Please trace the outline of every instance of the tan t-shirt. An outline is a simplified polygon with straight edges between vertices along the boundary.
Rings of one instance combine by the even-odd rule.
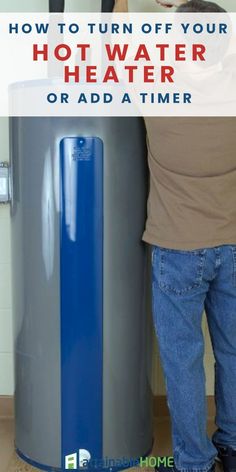
[[[149,152],[150,182],[150,192],[148,202],[148,217],[143,238],[148,243],[174,249],[194,249],[210,247],[226,244],[236,244],[236,118],[187,118],[171,118],[155,117],[145,119],[146,123]]]

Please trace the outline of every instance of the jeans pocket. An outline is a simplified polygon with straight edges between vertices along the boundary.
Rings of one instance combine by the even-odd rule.
[[[175,250],[163,248],[160,248],[160,253],[158,270],[156,272],[157,281],[159,286],[162,291],[177,295],[181,295],[189,293],[199,288],[202,282],[203,277],[206,249],[192,250]]]

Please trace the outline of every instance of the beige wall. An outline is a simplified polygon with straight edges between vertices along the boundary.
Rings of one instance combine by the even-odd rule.
[[[12,344],[12,316],[11,307],[12,303],[11,298],[11,290],[10,275],[11,271],[10,266],[11,259],[10,248],[10,225],[9,210],[8,206],[0,205],[0,288],[0,395],[11,394],[13,390],[13,367]],[[0,137],[1,149],[0,160],[8,160],[9,156],[7,119],[0,118]]]
[[[13,354],[12,323],[11,275],[10,263],[11,259],[10,248],[10,232],[9,207],[0,206],[0,307],[0,395],[12,395],[14,390],[13,379]],[[0,12],[9,11],[46,11],[48,6],[48,0],[10,0],[12,1],[1,0],[0,8]],[[205,361],[207,376],[207,393],[212,395],[214,390],[213,381],[213,359],[210,342],[205,320],[204,318],[203,325],[206,341],[206,350]],[[159,358],[157,352],[155,339],[153,339],[154,348],[153,369],[153,387],[155,394],[163,394],[165,390],[162,375]],[[67,11],[98,11],[100,7],[100,0],[66,0]],[[9,156],[8,137],[8,121],[4,118],[0,118],[0,135],[1,151],[0,160],[8,160]],[[157,5],[154,0],[130,0],[130,11],[163,11]],[[219,0],[218,3],[229,11],[236,11],[236,4],[235,0]]]

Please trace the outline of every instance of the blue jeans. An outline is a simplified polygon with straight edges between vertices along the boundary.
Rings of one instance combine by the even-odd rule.
[[[205,375],[203,363],[204,349],[204,337],[202,331],[202,316],[205,308],[215,357],[215,378],[216,424],[218,428],[212,439],[218,444],[236,446],[236,244],[192,250],[178,250],[152,246],[152,276],[154,324],[159,344],[161,361],[163,367],[172,426],[172,437],[175,465],[182,471],[207,471],[213,465],[217,452],[215,446],[208,436],[206,428],[207,418],[207,410],[205,390]]]

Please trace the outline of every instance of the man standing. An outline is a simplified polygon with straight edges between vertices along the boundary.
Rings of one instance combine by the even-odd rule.
[[[150,177],[150,191],[148,203],[148,217],[143,240],[152,245],[153,291],[153,309],[155,329],[158,338],[171,418],[174,455],[174,471],[189,472],[205,472],[214,470],[216,454],[223,461],[224,472],[236,472],[236,122],[235,118],[154,118],[145,118],[148,138]],[[215,358],[215,379],[216,423],[218,428],[211,441],[206,430],[207,416],[205,389],[205,375],[203,363],[204,349],[204,339],[201,327],[204,308],[206,312]],[[177,12],[225,12],[217,4],[200,0],[157,0],[163,6],[178,6]],[[127,10],[127,0],[116,0],[116,11]]]

